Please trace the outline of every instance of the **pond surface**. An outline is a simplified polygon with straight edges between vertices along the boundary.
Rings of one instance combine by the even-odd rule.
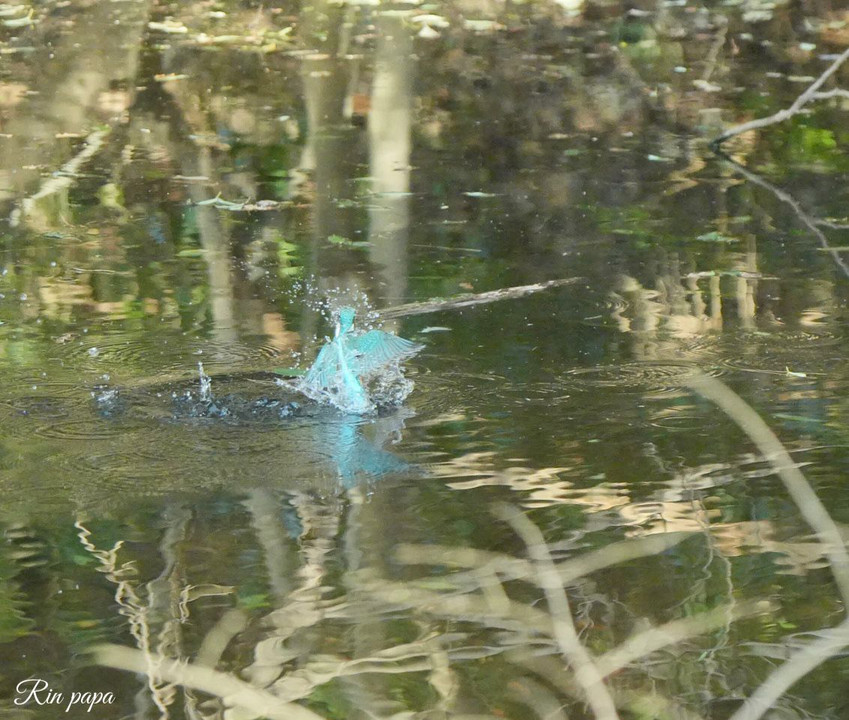
[[[722,128],[787,107],[845,47],[847,14],[820,6],[661,4],[629,11],[617,5],[455,3],[415,5],[73,2],[0,7],[0,527],[0,716],[14,718],[663,718],[739,718],[757,689],[813,642],[816,660],[767,702],[771,718],[846,718],[847,638],[825,632],[844,621],[843,543],[821,544],[823,509],[828,532],[849,531],[849,256],[845,222],[849,129],[842,100],[824,101],[775,126],[730,139],[718,155],[707,144]],[[402,406],[355,416],[301,397],[285,374],[308,366],[333,330],[333,310],[355,306],[363,326],[382,328],[426,346],[405,368],[416,388]],[[793,460],[783,459],[710,395],[717,387],[761,416]],[[199,362],[211,380],[211,398],[201,401]],[[527,286],[497,299],[487,292]]]

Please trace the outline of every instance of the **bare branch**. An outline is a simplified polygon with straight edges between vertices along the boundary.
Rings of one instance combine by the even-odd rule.
[[[768,117],[754,120],[735,126],[727,130],[712,141],[710,145],[717,149],[727,139],[751,130],[760,129],[788,119],[799,113],[804,106],[812,100],[819,99],[817,96],[821,87],[839,68],[849,56],[849,47],[803,92],[797,97],[790,107],[781,110]]]

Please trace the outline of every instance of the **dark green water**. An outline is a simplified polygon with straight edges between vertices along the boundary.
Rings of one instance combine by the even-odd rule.
[[[484,556],[456,560],[463,547],[528,559],[528,544],[502,514],[516,508],[539,530],[555,563],[584,559],[619,542],[638,553],[570,575],[564,584],[580,645],[598,659],[650,627],[688,619],[705,624],[611,669],[606,683],[622,718],[728,718],[793,651],[842,621],[845,608],[829,559],[775,469],[734,421],[688,386],[702,372],[719,379],[757,411],[777,435],[840,530],[849,526],[849,321],[846,216],[846,115],[839,104],[825,103],[776,127],[729,141],[725,148],[753,177],[707,147],[719,127],[786,107],[839,51],[839,11],[794,7],[758,21],[736,9],[670,4],[628,15],[618,6],[600,6],[569,18],[559,6],[278,6],[72,2],[10,11],[0,31],[0,579],[0,716],[14,718],[300,717],[290,701],[322,718],[592,718],[549,617],[543,585]],[[331,328],[327,308],[351,303],[380,326],[427,346],[406,368],[416,387],[404,407],[376,416],[346,416],[275,384],[274,369],[308,365]],[[774,718],[845,718],[849,666],[838,649],[771,704]],[[576,277],[575,281],[519,297],[423,314],[391,311],[402,304]],[[219,413],[197,412],[198,362],[210,376]],[[268,694],[225,716],[235,678]],[[130,648],[133,672],[91,652],[103,642]],[[175,678],[173,657],[220,674]],[[26,679],[43,680],[50,690],[27,698]],[[113,693],[87,707],[71,693]]]

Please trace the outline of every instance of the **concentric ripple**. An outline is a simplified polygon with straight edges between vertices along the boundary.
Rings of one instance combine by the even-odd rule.
[[[562,384],[578,390],[587,390],[597,388],[612,388],[637,392],[679,392],[682,386],[701,372],[717,377],[723,373],[715,368],[703,368],[698,365],[686,363],[666,363],[636,362],[634,363],[599,366],[569,370],[559,379]]]

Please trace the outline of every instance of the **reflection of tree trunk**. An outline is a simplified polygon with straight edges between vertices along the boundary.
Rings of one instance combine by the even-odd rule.
[[[292,589],[292,577],[295,561],[292,551],[292,543],[286,535],[281,524],[281,507],[276,497],[265,488],[256,488],[248,492],[248,498],[242,502],[251,514],[253,527],[256,533],[259,545],[263,548],[270,587],[275,601],[275,606],[281,606]]]
[[[212,206],[200,206],[196,206],[196,221],[207,267],[209,281],[210,303],[213,321],[213,331],[217,340],[226,343],[236,342],[237,338],[234,280],[229,240],[221,222],[220,211]],[[197,173],[213,178],[216,173],[211,161],[209,148],[197,148]],[[201,186],[189,184],[189,194],[196,203],[209,199],[209,193]]]
[[[370,221],[369,238],[371,243],[370,258],[379,268],[383,280],[380,291],[383,304],[395,304],[405,299],[407,282],[407,237],[409,221],[409,205],[412,96],[412,42],[409,30],[400,18],[381,15],[377,22],[378,34],[369,120],[370,166],[374,192],[380,197],[371,207],[369,213]]]
[[[353,487],[347,494],[350,503],[343,541],[348,597],[353,610],[351,619],[353,624],[351,637],[353,641],[352,656],[356,658],[366,658],[386,647],[386,624],[369,612],[369,593],[360,589],[355,579],[367,568],[369,577],[388,577],[389,570],[384,560],[395,541],[388,529],[392,525],[386,521],[395,511],[386,504],[386,493],[377,494],[367,500],[360,487]],[[343,678],[342,682],[349,701],[357,710],[351,716],[351,720],[361,720],[392,716],[404,710],[399,703],[391,698],[386,675],[356,675]]]
[[[129,108],[139,64],[139,54],[151,3],[145,1],[136,3],[92,3],[70,18],[74,28],[72,33],[52,33],[54,44],[42,50],[51,54],[40,63],[36,83],[28,89],[36,94],[21,105],[3,129],[13,136],[4,142],[4,150],[0,160],[0,188],[13,187],[16,192],[4,194],[6,198],[27,194],[39,180],[39,170],[23,170],[24,166],[43,166],[56,170],[76,151],[70,142],[64,152],[58,151],[55,135],[62,133],[88,134],[93,124],[114,120],[124,106]],[[46,33],[52,20],[48,18],[40,31]],[[64,16],[60,22],[65,23],[70,19]]]
[[[737,310],[742,327],[750,329],[755,328],[755,296],[757,285],[757,279],[752,277],[737,277],[736,284]],[[746,241],[746,250],[745,261],[743,269],[748,273],[757,273],[757,250],[754,236],[749,236]]]
[[[320,293],[331,289],[347,289],[351,297],[344,301],[352,302],[360,281],[351,268],[361,254],[336,247],[327,251],[328,237],[335,235],[350,239],[356,239],[353,213],[340,207],[338,200],[353,198],[354,185],[349,180],[354,177],[357,154],[354,150],[358,133],[345,115],[348,94],[352,91],[348,61],[344,58],[347,48],[348,39],[344,21],[346,12],[345,6],[319,1],[305,4],[301,15],[301,36],[308,42],[313,42],[315,52],[303,58],[302,74],[308,125],[299,170],[311,174],[315,187],[315,196],[312,206],[312,232],[308,271],[320,280]],[[306,306],[301,326],[305,336],[311,336],[317,324],[316,311]]]

